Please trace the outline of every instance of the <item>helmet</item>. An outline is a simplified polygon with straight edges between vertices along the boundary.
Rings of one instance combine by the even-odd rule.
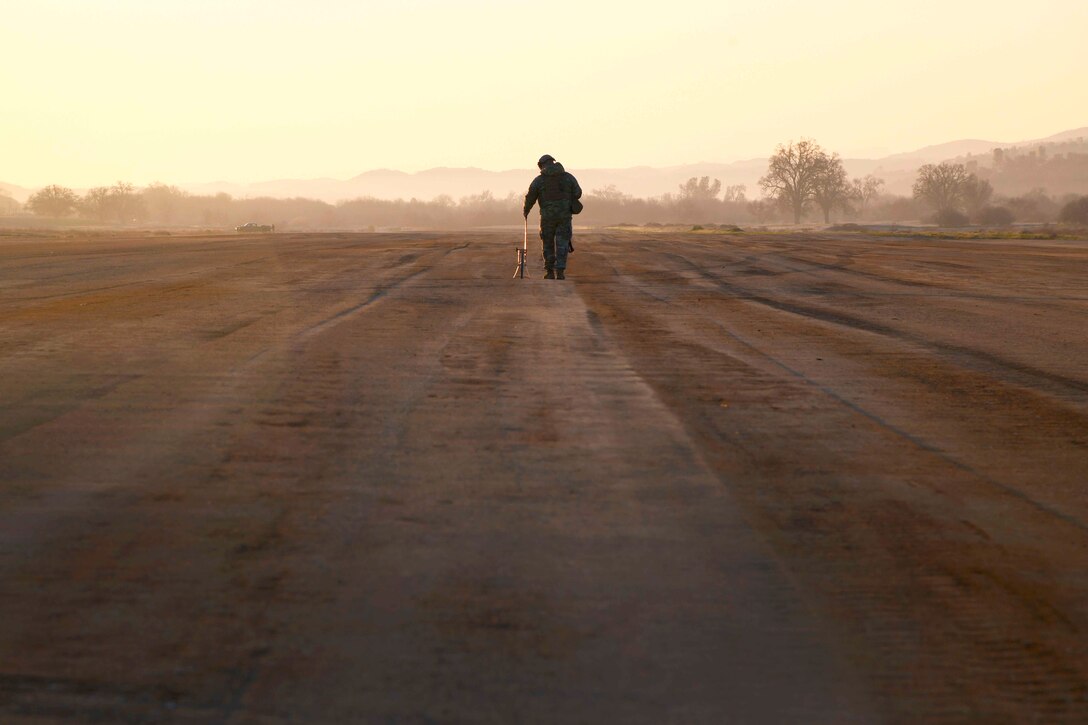
[[[537,164],[538,168],[542,169],[546,166],[556,161],[551,155],[545,154],[538,160]]]

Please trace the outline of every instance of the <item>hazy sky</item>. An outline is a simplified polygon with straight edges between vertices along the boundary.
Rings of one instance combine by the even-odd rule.
[[[438,166],[532,169],[537,156],[548,151],[574,169],[732,160],[769,155],[777,142],[808,136],[845,156],[876,155],[962,138],[1017,142],[1088,124],[1086,0],[983,1],[967,0],[676,0],[643,4],[597,0],[532,2],[453,0],[21,0],[0,9],[0,180],[27,186],[231,180],[241,182],[282,178],[347,177],[384,166],[412,171]]]

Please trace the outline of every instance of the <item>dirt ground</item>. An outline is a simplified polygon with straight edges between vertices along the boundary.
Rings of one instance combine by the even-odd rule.
[[[511,280],[517,234],[289,234],[212,237],[3,233],[0,243],[0,722],[104,722],[1081,723],[1088,715],[1088,241],[915,239],[857,234],[579,234],[567,281]]]

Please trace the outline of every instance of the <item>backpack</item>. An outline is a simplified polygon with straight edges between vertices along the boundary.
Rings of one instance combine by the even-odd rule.
[[[566,198],[569,192],[565,189],[566,186],[564,177],[571,176],[565,172],[563,174],[550,176],[545,176],[545,180],[540,195],[541,201],[549,202],[552,201],[560,201]],[[576,199],[570,199],[571,207],[571,214],[580,214],[584,207],[580,200]]]

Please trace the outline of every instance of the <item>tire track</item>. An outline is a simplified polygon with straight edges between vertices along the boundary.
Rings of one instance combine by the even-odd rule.
[[[808,376],[765,351],[749,339],[732,330],[717,319],[697,310],[684,306],[641,286],[606,261],[623,282],[638,292],[668,306],[681,309],[686,313],[695,315],[717,328],[728,337],[785,372],[880,426],[914,446],[934,456],[1021,501],[1042,513],[1061,521],[1084,533],[1088,533],[1088,523],[1035,499],[1020,489],[1000,481],[952,455],[940,447],[894,424],[826,385]],[[774,309],[804,316],[823,318],[817,315],[806,315],[793,309],[794,305],[784,304],[780,306],[773,300],[757,296],[753,298],[745,296],[746,301],[752,299]],[[670,254],[668,256],[694,268],[685,258]],[[887,336],[913,342],[916,338],[891,334]],[[719,287],[728,292],[734,286],[721,282]],[[842,319],[854,319],[842,314]],[[865,330],[879,334],[879,330]],[[918,343],[920,347],[928,347],[923,343]],[[858,327],[846,323],[846,327]],[[832,319],[840,316],[831,314]]]
[[[1006,359],[977,349],[923,338],[879,323],[839,311],[832,311],[802,304],[774,299],[719,278],[682,256],[670,253],[666,256],[684,265],[723,292],[777,310],[816,320],[880,335],[923,348],[946,357],[965,368],[1013,380],[1027,387],[1043,389],[1080,403],[1088,403],[1088,382]]]
[[[1083,602],[1088,593],[1075,572],[1088,549],[1084,520],[998,484],[908,429],[902,429],[761,347],[757,340],[731,330],[707,308],[676,292],[691,280],[647,287],[599,254],[620,285],[591,285],[578,289],[603,325],[621,339],[639,370],[682,419],[719,471],[722,484],[742,496],[761,528],[813,597],[812,606],[828,618],[882,695],[892,722],[1082,722],[1088,711]],[[907,445],[879,444],[874,428]],[[811,404],[795,389],[829,401],[827,405]],[[869,425],[850,425],[851,416],[861,417]]]

